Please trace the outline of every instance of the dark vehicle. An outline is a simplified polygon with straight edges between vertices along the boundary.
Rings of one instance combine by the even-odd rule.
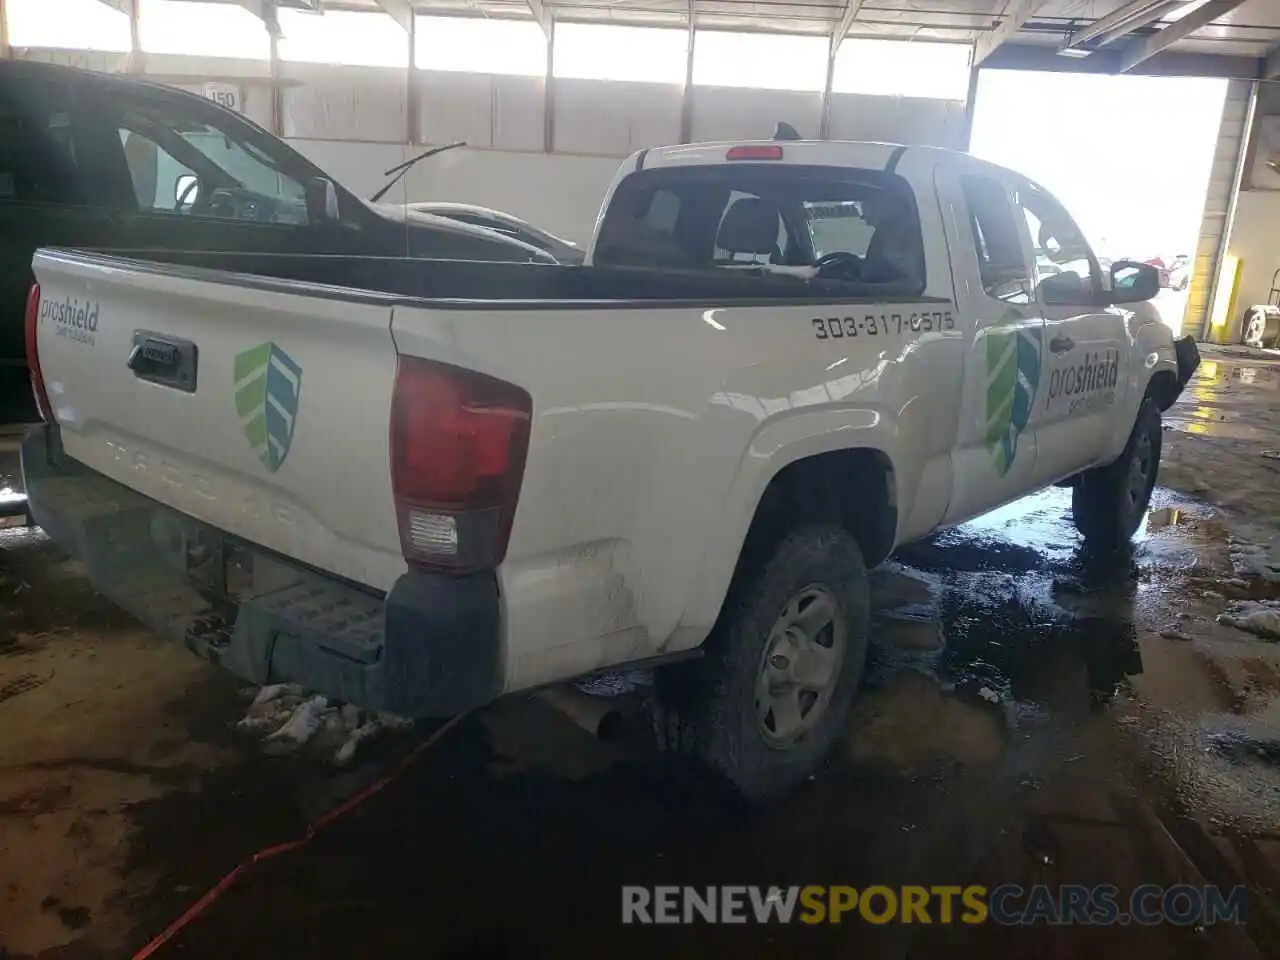
[[[438,216],[494,230],[542,250],[554,257],[558,262],[568,264],[581,264],[585,257],[585,251],[575,244],[511,214],[485,207],[461,203],[437,201],[408,203],[408,209],[420,213]]]
[[[145,81],[42,63],[0,60],[0,419],[24,418],[34,413],[26,380],[23,317],[26,295],[32,284],[31,259],[38,246],[74,247],[144,254],[149,250],[372,256],[552,263],[554,258],[507,235],[447,219],[362,200],[340,186],[287,144],[238,114],[197,95]]]

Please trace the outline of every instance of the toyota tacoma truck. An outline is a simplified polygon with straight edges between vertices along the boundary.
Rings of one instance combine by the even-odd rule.
[[[31,381],[45,421],[24,440],[23,465],[33,518],[83,561],[98,589],[148,624],[252,682],[292,681],[351,703],[414,717],[453,715],[508,694],[627,665],[655,670],[655,723],[662,746],[700,756],[753,801],[781,796],[817,769],[841,728],[864,671],[870,626],[867,571],[898,547],[1051,484],[1071,485],[1075,520],[1085,539],[1112,548],[1136,531],[1157,478],[1162,418],[1200,362],[1191,339],[1175,341],[1148,303],[1159,283],[1151,266],[1117,261],[1105,275],[1070,216],[1047,191],[1017,174],[956,152],[870,143],[793,141],[687,145],[641,151],[624,162],[607,192],[584,266],[178,252],[147,262],[54,248],[37,252],[26,320]]]

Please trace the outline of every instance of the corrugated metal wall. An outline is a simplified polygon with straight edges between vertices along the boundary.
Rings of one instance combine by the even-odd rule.
[[[1243,153],[1247,148],[1247,131],[1256,85],[1253,81],[1231,80],[1228,85],[1209,182],[1182,330],[1201,338],[1207,329],[1208,319],[1221,259],[1226,251],[1226,240],[1232,206],[1238,190],[1238,179]]]

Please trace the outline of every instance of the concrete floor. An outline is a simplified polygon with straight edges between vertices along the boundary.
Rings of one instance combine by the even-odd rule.
[[[872,671],[843,743],[826,770],[786,804],[748,812],[696,772],[659,761],[640,730],[616,744],[596,741],[538,700],[514,697],[468,719],[388,789],[303,849],[259,866],[158,955],[197,958],[468,956],[556,957],[581,951],[613,956],[783,956],[1128,957],[1137,949],[1162,957],[1280,957],[1280,645],[1214,622],[1231,598],[1280,596],[1280,585],[1234,572],[1231,554],[1280,534],[1280,462],[1261,455],[1280,448],[1280,363],[1241,351],[1208,352],[1199,376],[1169,417],[1161,488],[1131,555],[1103,561],[1084,554],[1069,519],[1069,492],[1052,489],[905,551],[875,573],[876,627]],[[340,772],[310,756],[275,757],[228,727],[245,709],[233,680],[183,651],[160,643],[92,593],[75,566],[37,534],[10,530],[0,549],[0,957],[128,957],[248,854],[299,834],[305,822],[384,771],[428,731],[373,745],[357,768]],[[1255,895],[1247,927],[945,927],[907,926],[623,928],[618,922],[621,884],[1036,884],[1245,883]]]

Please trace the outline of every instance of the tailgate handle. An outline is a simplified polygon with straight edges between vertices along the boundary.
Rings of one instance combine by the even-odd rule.
[[[132,348],[126,363],[138,379],[190,393],[195,392],[197,380],[198,346],[190,341],[139,330],[134,332]]]

